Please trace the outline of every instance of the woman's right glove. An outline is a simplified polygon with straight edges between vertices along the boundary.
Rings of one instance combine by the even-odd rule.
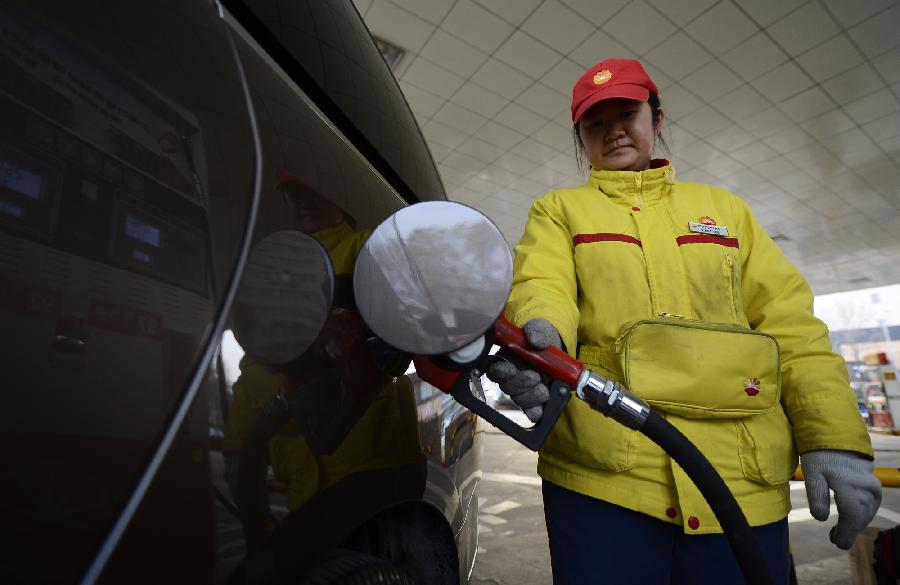
[[[540,373],[532,369],[521,369],[508,361],[496,361],[486,372],[489,378],[500,385],[501,390],[510,396],[514,403],[524,410],[526,415],[532,423],[536,423],[541,419],[543,412],[543,406],[549,399],[549,391],[546,385],[542,383]],[[538,318],[527,321],[522,328],[528,343],[533,349],[542,350],[552,346],[561,349],[562,345],[560,335],[553,325],[546,319]]]

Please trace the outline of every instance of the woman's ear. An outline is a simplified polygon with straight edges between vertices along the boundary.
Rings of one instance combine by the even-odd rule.
[[[655,130],[656,136],[658,139],[665,120],[665,111],[661,108],[657,108],[657,119],[655,122]]]

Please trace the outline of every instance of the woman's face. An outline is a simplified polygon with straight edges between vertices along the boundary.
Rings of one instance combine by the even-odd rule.
[[[622,170],[641,171],[649,168],[650,157],[656,137],[663,120],[663,114],[660,109],[658,124],[654,127],[650,105],[646,102],[619,98],[612,98],[600,102],[589,109],[579,121],[579,134],[592,168],[602,170]]]

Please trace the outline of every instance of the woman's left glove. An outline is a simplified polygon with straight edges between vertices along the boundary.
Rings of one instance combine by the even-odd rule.
[[[857,534],[870,523],[881,503],[882,493],[880,481],[874,476],[874,463],[855,453],[836,450],[817,450],[807,452],[801,455],[801,464],[811,515],[819,521],[825,521],[829,517],[830,503],[829,488],[834,491],[839,520],[830,533],[830,539],[837,547],[845,550],[850,549]]]

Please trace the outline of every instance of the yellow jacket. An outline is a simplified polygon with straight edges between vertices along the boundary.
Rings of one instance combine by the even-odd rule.
[[[533,318],[548,318],[557,328],[568,352],[599,373],[621,381],[616,365],[601,359],[599,348],[611,346],[627,324],[667,313],[714,323],[735,324],[772,335],[781,346],[781,401],[770,414],[738,418],[697,419],[667,414],[663,415],[699,447],[723,476],[753,526],[781,520],[790,509],[788,480],[796,467],[797,453],[820,449],[842,449],[873,457],[870,440],[856,406],[843,359],[832,352],[825,325],[812,315],[812,292],[804,278],[757,223],[746,203],[726,191],[707,185],[675,182],[673,169],[668,164],[644,171],[592,171],[587,185],[554,191],[533,203],[522,239],[516,247],[514,283],[506,316],[519,325]],[[538,474],[563,487],[683,526],[690,533],[722,532],[709,507],[683,471],[655,444],[573,399],[539,454]],[[688,222],[712,223],[728,228],[729,237],[690,232]]]

